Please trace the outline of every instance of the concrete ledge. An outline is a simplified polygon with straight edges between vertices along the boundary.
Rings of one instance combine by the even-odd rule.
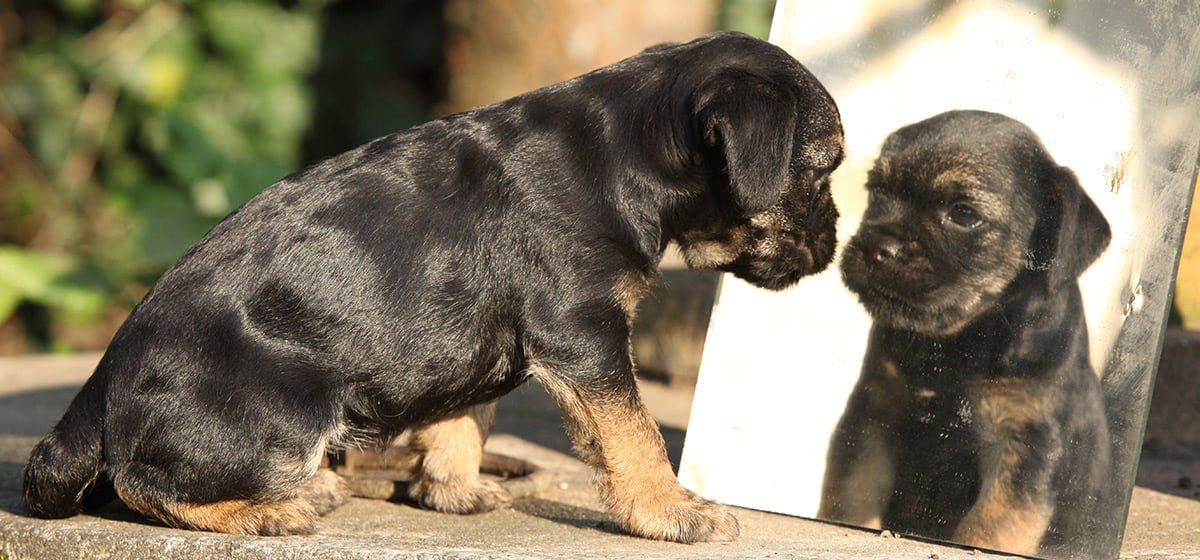
[[[61,358],[0,359],[0,560],[37,559],[116,558],[309,560],[313,558],[381,559],[554,558],[746,558],[945,559],[1014,558],[905,538],[884,538],[873,532],[749,510],[736,510],[744,534],[737,543],[684,545],[649,541],[618,534],[601,510],[586,467],[566,453],[566,438],[553,405],[536,386],[526,386],[501,401],[499,431],[487,444],[490,451],[529,460],[553,473],[549,490],[537,498],[518,501],[514,509],[475,516],[456,516],[423,511],[400,503],[355,499],[325,518],[316,536],[264,538],[181,531],[154,525],[116,503],[95,514],[52,521],[27,518],[20,503],[20,476],[30,449],[59,416],[99,357],[89,355]],[[1200,491],[1179,486],[1182,475],[1200,483],[1200,461],[1185,458],[1143,459],[1143,471],[1136,489],[1122,557],[1136,560],[1200,558]],[[677,458],[691,393],[687,391],[648,385],[642,395],[661,422],[673,456]]]
[[[375,559],[564,558],[800,558],[925,559],[934,554],[946,559],[980,558],[969,551],[909,539],[883,538],[874,533],[748,510],[736,511],[744,532],[740,541],[728,544],[683,545],[648,541],[619,534],[600,510],[590,482],[591,473],[577,460],[510,435],[498,434],[489,443],[489,450],[526,459],[554,473],[552,489],[539,498],[519,501],[512,510],[469,516],[441,515],[390,502],[356,499],[325,518],[318,535],[275,538],[233,536],[177,530],[153,525],[118,504],[94,514],[50,522],[20,516],[18,462],[5,462],[0,473],[0,546],[9,559],[142,558],[184,559],[231,558],[281,560],[322,558]],[[25,438],[4,450],[6,461],[21,447],[31,447],[37,438]]]

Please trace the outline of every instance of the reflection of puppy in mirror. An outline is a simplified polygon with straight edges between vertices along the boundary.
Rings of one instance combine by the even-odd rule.
[[[1077,278],[1106,248],[1111,234],[1106,221],[1068,168],[1056,165],[1029,127],[996,113],[955,110],[897,130],[887,139],[867,183],[870,200],[859,229],[846,247],[841,263],[844,281],[875,319],[861,375],[831,443],[819,516],[824,518],[1007,551],[1068,556],[1091,550],[1110,555],[1115,549],[1088,535],[1109,481],[1109,447],[1099,382],[1088,360],[1088,341]]]

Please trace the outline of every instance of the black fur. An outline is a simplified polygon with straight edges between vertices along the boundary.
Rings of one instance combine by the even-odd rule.
[[[854,489],[838,479],[869,460],[887,466],[894,483],[877,496],[882,528],[940,539],[985,538],[967,544],[1003,548],[999,527],[965,527],[987,499],[989,482],[1012,501],[993,503],[999,512],[1046,506],[1053,511],[1046,533],[1033,535],[1037,552],[1060,558],[1097,558],[1115,553],[1110,449],[1099,381],[1089,362],[1088,339],[1077,278],[1109,244],[1109,225],[1069,170],[1054,163],[1032,131],[1013,119],[986,112],[951,111],[898,130],[888,138],[867,183],[871,199],[861,225],[844,252],[841,264],[845,284],[856,293],[874,320],[860,378],[831,444],[822,514],[850,522]]]
[[[199,503],[239,498],[265,502],[289,495],[316,467],[308,462],[327,447],[386,439],[412,426],[497,398],[529,379],[531,360],[555,366],[551,374],[598,397],[635,395],[628,353],[628,317],[613,289],[628,275],[653,280],[667,242],[679,241],[688,254],[697,238],[709,241],[738,228],[745,243],[724,245],[729,258],[703,261],[768,287],[779,288],[826,266],[832,257],[835,218],[827,177],[842,158],[841,126],[834,102],[813,76],[781,49],[743,35],[723,32],[680,45],[664,45],[575,79],[387,136],[286,177],[228,216],[166,272],[116,334],[97,370],[55,429],[35,450],[25,477],[25,504],[38,517],[63,517],[77,512],[90,482],[118,477],[120,484],[154,500]]]

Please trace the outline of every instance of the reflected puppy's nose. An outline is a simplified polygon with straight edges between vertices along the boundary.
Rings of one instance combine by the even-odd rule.
[[[883,263],[889,261],[900,260],[903,256],[903,247],[899,240],[892,238],[885,238],[878,241],[870,252],[869,255],[872,260],[877,263]]]

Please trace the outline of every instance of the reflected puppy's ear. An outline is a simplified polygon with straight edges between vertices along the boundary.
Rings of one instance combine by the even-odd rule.
[[[1111,237],[1110,227],[1100,210],[1084,191],[1071,169],[1059,166],[1053,171],[1051,195],[1057,206],[1057,212],[1052,212],[1047,218],[1045,247],[1038,260],[1048,265],[1048,283],[1053,289],[1074,281],[1096,260],[1109,244]]]
[[[723,152],[732,195],[744,218],[771,207],[782,194],[790,166],[797,118],[797,100],[794,93],[758,76],[745,72],[727,71],[706,82],[697,93],[696,103],[699,128],[706,146]]]

